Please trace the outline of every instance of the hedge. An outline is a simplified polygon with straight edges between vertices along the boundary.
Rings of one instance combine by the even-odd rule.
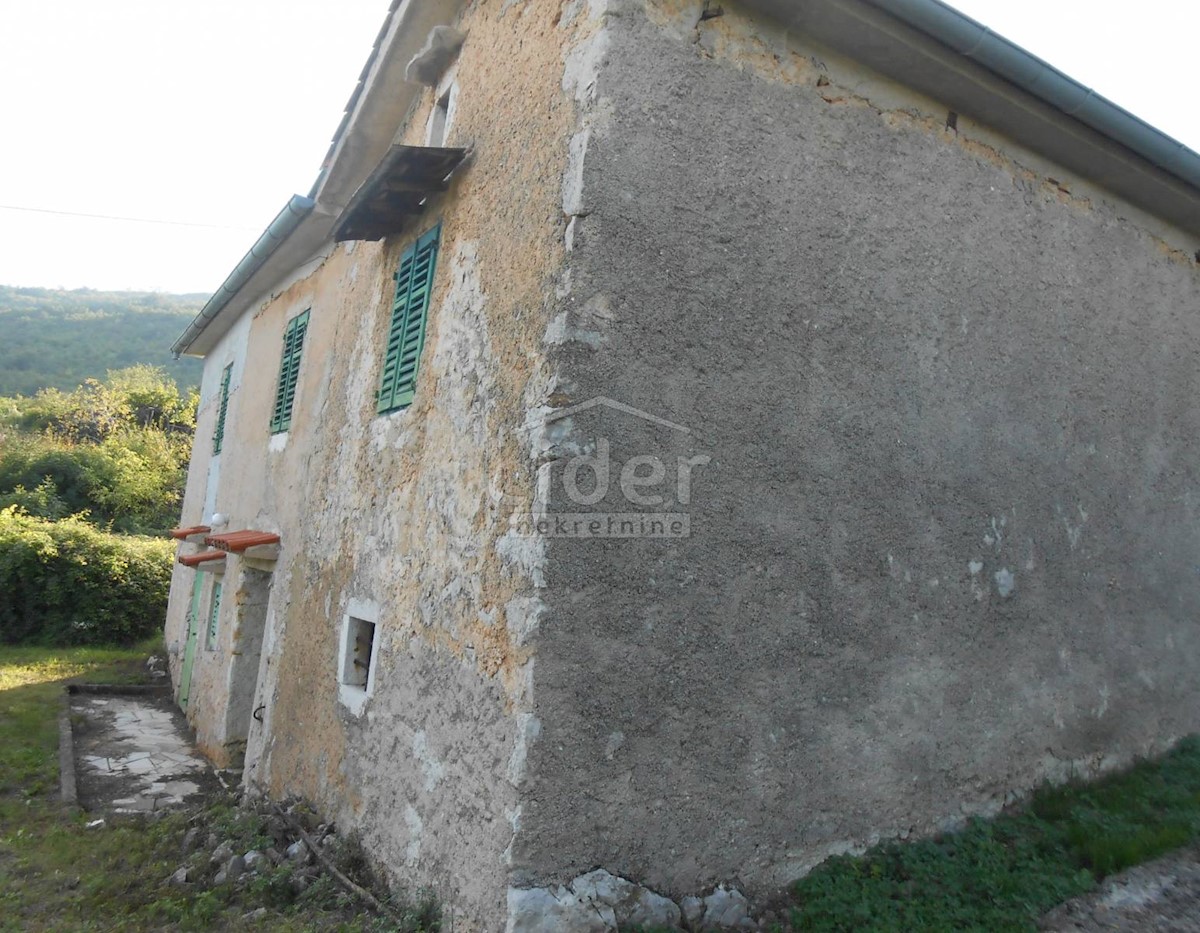
[[[30,515],[14,505],[0,510],[0,642],[53,645],[130,644],[159,631],[163,625],[172,570],[174,549],[171,541],[103,532],[80,517],[50,521]]]

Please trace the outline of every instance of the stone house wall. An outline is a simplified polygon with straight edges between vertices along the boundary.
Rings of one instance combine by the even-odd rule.
[[[412,229],[378,243],[331,244],[249,311],[209,356],[183,524],[223,511],[233,526],[278,530],[284,543],[263,604],[260,579],[229,559],[230,594],[215,649],[199,651],[189,712],[203,747],[219,762],[239,754],[247,708],[242,644],[263,638],[245,754],[247,782],[273,794],[302,793],[353,832],[397,882],[431,886],[464,928],[497,929],[506,913],[599,866],[678,899],[725,882],[765,895],[829,855],[988,813],[1045,779],[1115,767],[1196,729],[1196,486],[1197,241],[982,125],[730,2],[715,17],[691,0],[480,0],[456,22],[468,38],[444,85],[424,92],[395,139],[424,145],[436,99],[453,83],[448,145],[470,146],[470,159]],[[406,411],[377,417],[373,403],[397,262],[405,247],[440,220],[441,246],[415,403]],[[285,437],[267,432],[285,322],[307,308],[311,315],[292,427]],[[339,649],[347,616],[376,623],[376,689],[363,705],[339,701]],[[606,539],[565,535],[547,516],[647,513],[683,520],[686,533]],[[216,382],[228,360],[236,360],[225,453],[210,459]],[[176,678],[193,572],[177,569],[167,629]]]
[[[699,5],[651,2],[614,5],[594,39],[603,49],[581,164],[583,214],[573,230],[573,296],[553,358],[572,388],[564,406],[604,396],[689,429],[686,433],[603,407],[560,421],[547,511],[630,511],[615,480],[606,499],[583,510],[563,492],[572,459],[606,448],[613,477],[635,456],[709,460],[692,473],[689,503],[667,500],[659,509],[688,514],[690,536],[609,542],[549,536],[536,683],[541,736],[530,752],[531,787],[513,860],[517,885],[560,883],[597,865],[678,897],[728,880],[761,895],[833,853],[957,824],[968,814],[990,812],[1041,781],[1109,768],[1163,748],[1198,726],[1197,550],[1200,300],[1195,236],[1170,228],[963,117],[950,129],[945,108],[824,49],[809,46],[730,2],[719,17],[700,19]]]

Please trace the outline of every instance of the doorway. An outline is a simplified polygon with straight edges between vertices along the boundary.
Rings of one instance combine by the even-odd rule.
[[[198,642],[200,606],[203,587],[203,574],[195,570],[192,595],[187,616],[187,635],[181,672],[178,699],[179,707],[186,711],[188,707],[193,669]]]
[[[254,708],[272,577],[272,573],[246,567],[241,572],[235,597],[237,608],[235,643],[229,673],[229,696],[225,727],[225,744],[232,767],[242,767]]]

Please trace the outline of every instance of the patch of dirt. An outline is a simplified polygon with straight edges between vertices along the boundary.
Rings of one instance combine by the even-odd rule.
[[[1041,919],[1039,929],[1053,933],[1187,933],[1200,932],[1200,847],[1190,847],[1176,853],[1131,869],[1109,878],[1095,891],[1062,904]]]

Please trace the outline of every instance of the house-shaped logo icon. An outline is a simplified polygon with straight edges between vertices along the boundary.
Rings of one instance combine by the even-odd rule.
[[[685,426],[657,416],[642,410],[603,396],[595,396],[583,402],[554,412],[546,416],[544,420],[546,425],[594,408],[603,407],[611,409],[669,429],[687,434],[691,434],[691,429]]]

